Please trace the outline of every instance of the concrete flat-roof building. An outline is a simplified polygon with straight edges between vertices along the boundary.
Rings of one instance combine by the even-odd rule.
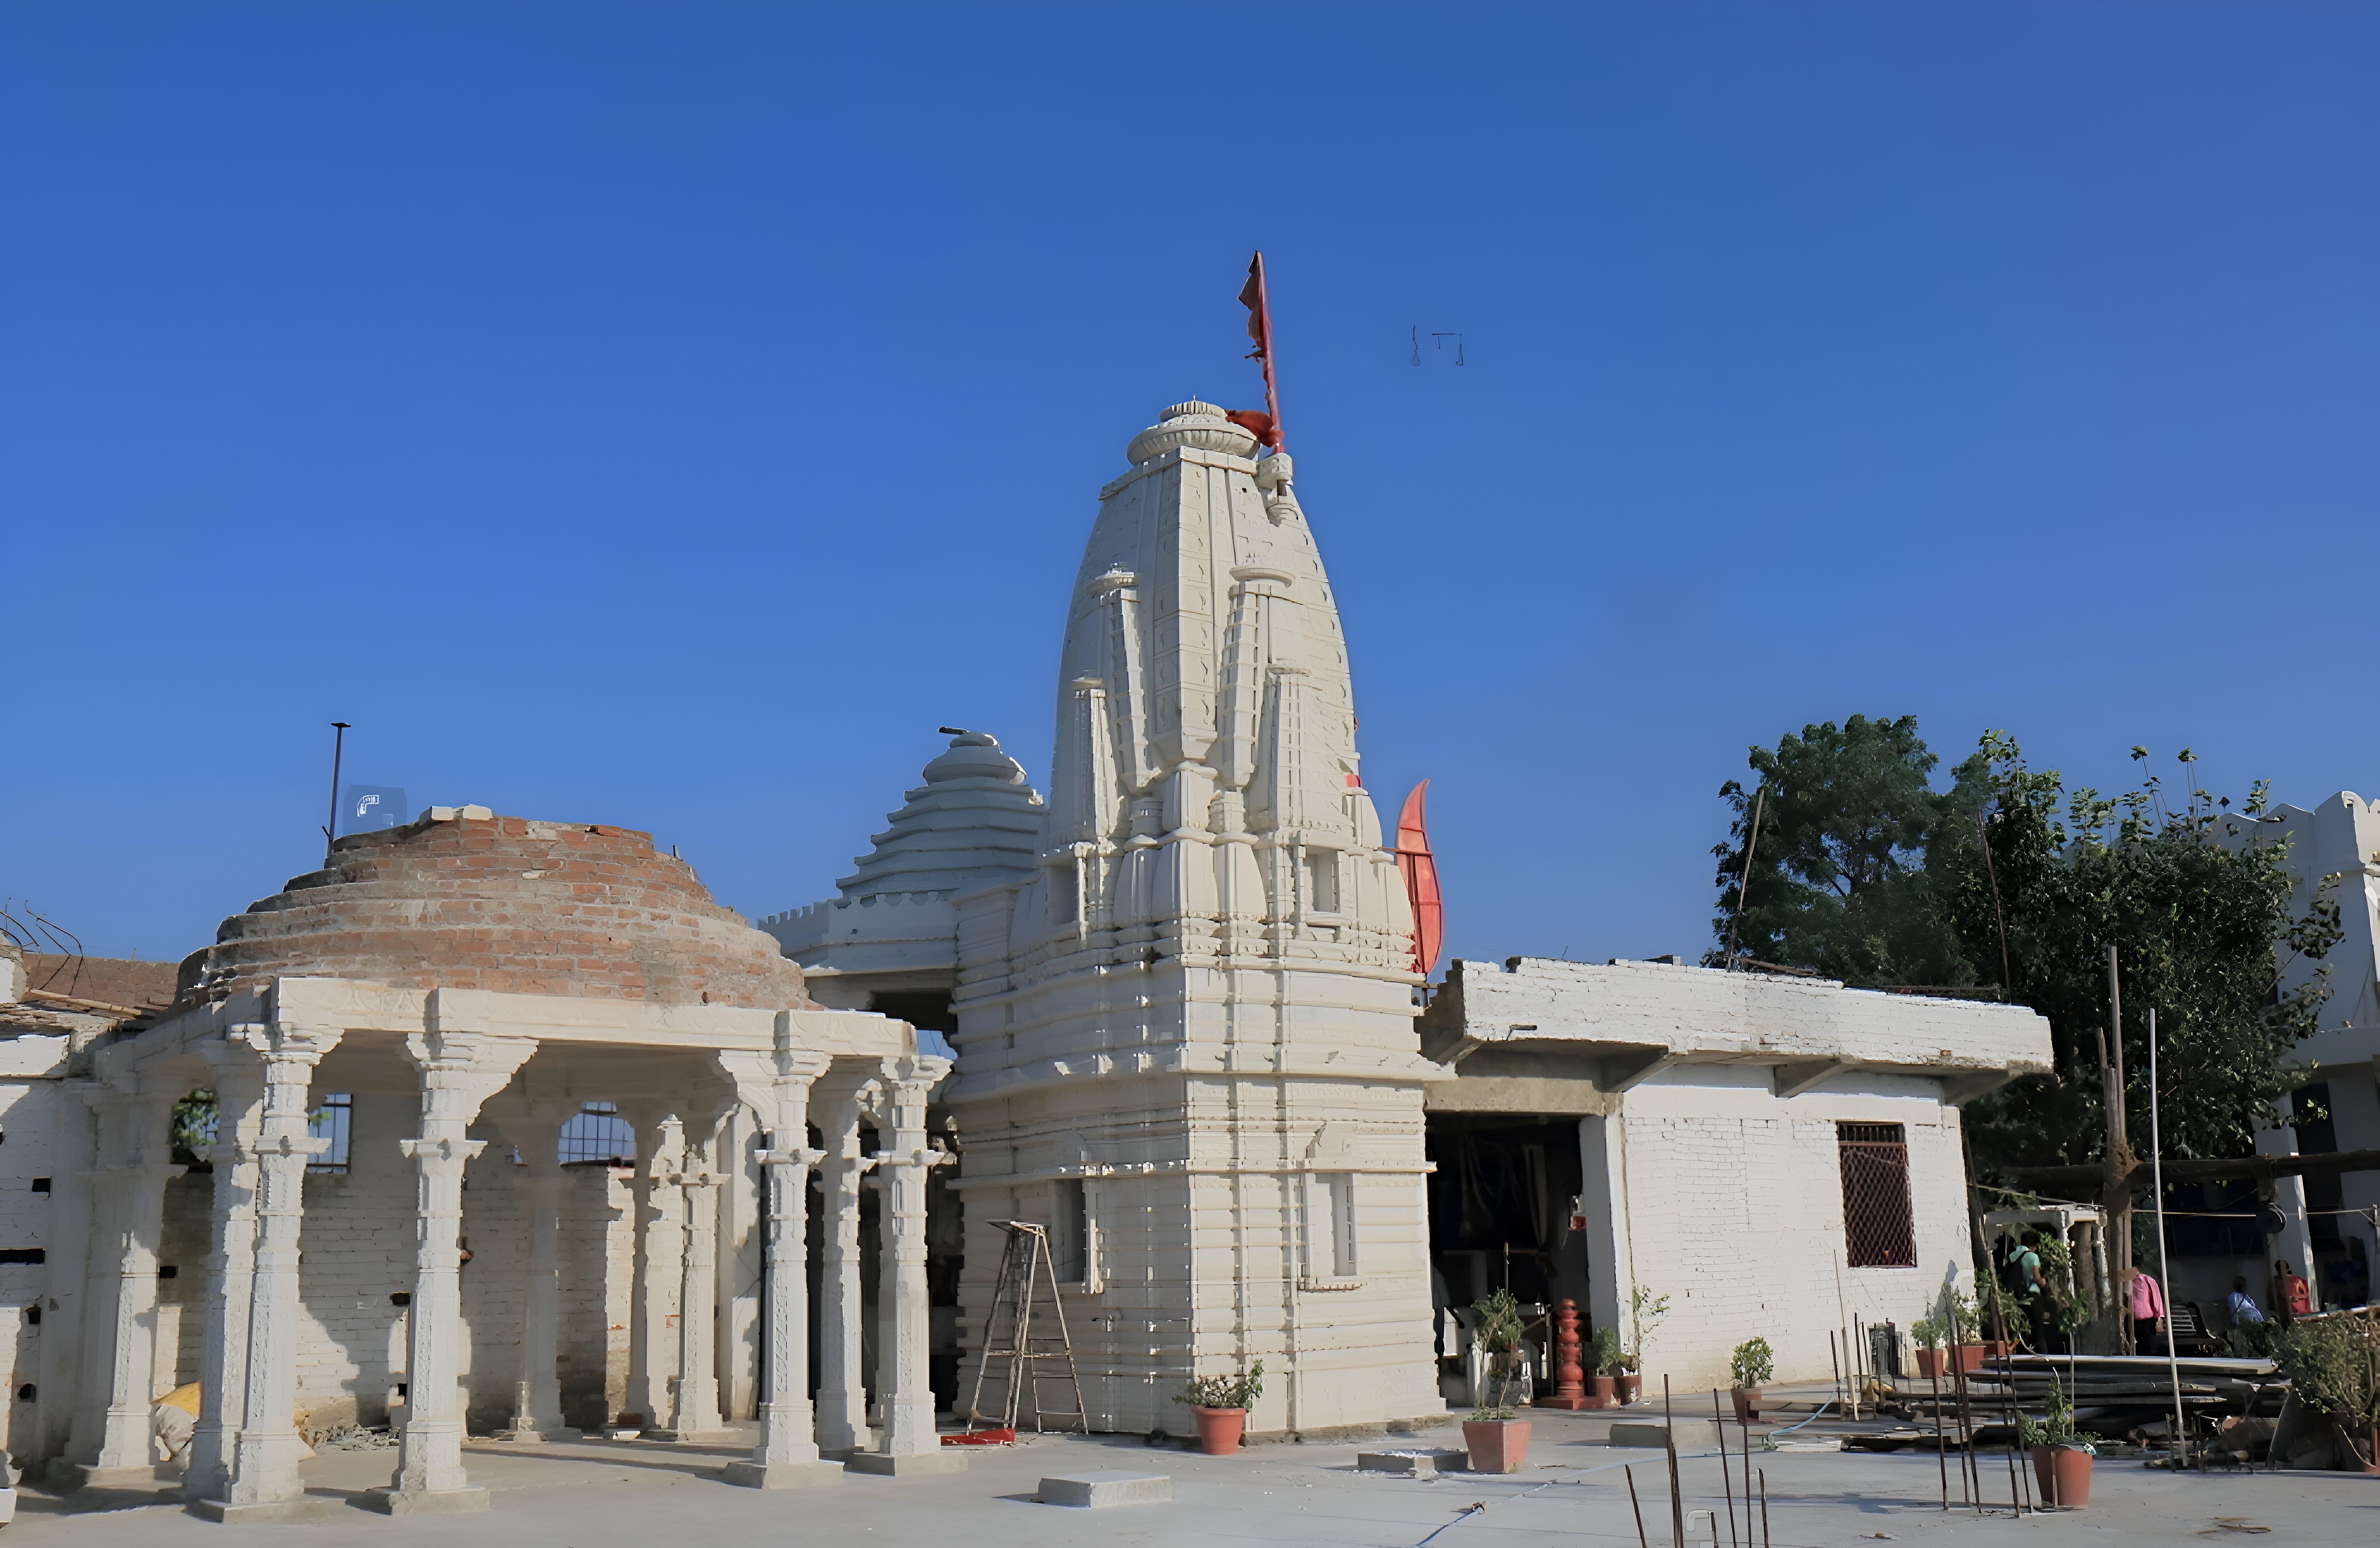
[[[1526,1303],[1571,1298],[1627,1339],[1633,1291],[1669,1297],[1670,1310],[1646,1352],[1646,1365],[1691,1390],[1726,1384],[1729,1349],[1756,1335],[1776,1348],[1779,1380],[1825,1379],[1830,1372],[1830,1332],[1925,1316],[1945,1284],[1973,1287],[1960,1104],[2016,1075],[2050,1068],[2049,1024],[2024,1006],[1852,989],[1814,977],[1629,960],[1599,965],[1519,957],[1503,964],[1456,959],[1419,1022],[1424,1052],[1457,1077],[1427,1087],[1432,1244],[1443,1302],[1461,1307],[1506,1284]]]

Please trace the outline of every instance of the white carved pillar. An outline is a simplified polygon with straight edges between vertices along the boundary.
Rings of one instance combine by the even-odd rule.
[[[964,1471],[964,1452],[941,1447],[935,1428],[935,1402],[930,1384],[930,1309],[927,1269],[926,1188],[929,1169],[948,1159],[947,1153],[928,1148],[925,1125],[928,1094],[950,1067],[950,1060],[929,1055],[904,1055],[883,1060],[877,1115],[881,1149],[873,1158],[880,1200],[878,1388],[884,1427],[875,1453],[852,1458],[854,1470],[899,1474]]]
[[[641,1435],[654,1440],[668,1437],[677,1341],[670,1325],[671,1311],[682,1285],[685,1245],[682,1121],[673,1109],[656,1122],[637,1122],[643,1154],[638,1187],[635,1307],[631,1329],[631,1372],[625,1398],[632,1410],[643,1414]]]
[[[680,1166],[674,1180],[684,1201],[683,1256],[678,1323],[677,1371],[665,1439],[692,1444],[716,1444],[731,1437],[722,1415],[716,1363],[718,1195],[721,1180],[712,1159],[725,1113],[718,1113],[680,1155]]]
[[[875,1073],[865,1067],[856,1071],[833,1070],[820,1080],[816,1091],[823,1157],[818,1167],[823,1205],[823,1239],[820,1244],[820,1383],[817,1400],[818,1441],[822,1453],[833,1456],[864,1450],[868,1441],[861,1366],[862,1333],[862,1274],[859,1228],[862,1177],[873,1162],[861,1154],[862,1098]]]
[[[99,1115],[101,1164],[93,1180],[102,1219],[91,1238],[95,1281],[112,1271],[115,1283],[104,1288],[89,1330],[99,1335],[86,1347],[86,1411],[96,1422],[78,1429],[97,1431],[88,1457],[87,1482],[148,1481],[152,1462],[152,1420],[157,1273],[164,1185],[186,1168],[169,1164],[171,1110],[180,1091],[139,1076],[126,1076],[88,1092]]]
[[[265,1096],[258,1131],[254,1253],[237,1425],[228,1484],[223,1493],[195,1502],[199,1511],[216,1519],[285,1518],[309,1509],[298,1468],[302,1443],[295,1429],[303,1179],[309,1161],[329,1143],[309,1135],[310,1089],[315,1064],[339,1041],[340,1033],[280,1023],[237,1025],[226,1035],[261,1062]]]
[[[477,995],[442,988],[431,993],[426,1017],[429,1030],[407,1037],[407,1050],[419,1073],[422,1106],[419,1136],[399,1142],[415,1167],[418,1191],[417,1258],[407,1321],[407,1415],[396,1472],[389,1488],[369,1492],[368,1502],[393,1514],[485,1509],[488,1491],[471,1487],[460,1455],[465,1425],[459,1382],[461,1343],[466,1335],[460,1307],[460,1237],[465,1167],[487,1143],[465,1137],[484,1101],[502,1089],[537,1049],[533,1039],[492,1036],[472,1011]]]
[[[512,1437],[516,1443],[578,1440],[580,1432],[565,1424],[559,1408],[559,1217],[565,1182],[558,1163],[559,1130],[575,1108],[541,1102],[505,1124],[506,1138],[519,1152],[525,1164],[517,1188],[528,1217],[529,1235],[518,1369],[516,1376]]]
[[[829,1055],[794,1047],[794,1013],[779,1012],[773,1053],[763,1054],[722,1050],[713,1056],[735,1081],[741,1097],[761,1114],[770,1129],[769,1148],[760,1158],[766,1170],[768,1222],[763,1338],[765,1375],[761,1410],[762,1437],[751,1459],[730,1464],[723,1476],[731,1483],[767,1489],[798,1487],[833,1481],[843,1469],[820,1458],[808,1385],[807,1267],[808,1173],[822,1155],[808,1145],[808,1106],[811,1084],[829,1064]]]
[[[252,1309],[260,1165],[258,1153],[266,1093],[265,1067],[244,1037],[225,1036],[202,1046],[211,1066],[218,1113],[215,1140],[206,1155],[213,1169],[211,1244],[200,1372],[201,1409],[188,1449],[189,1463],[183,1493],[188,1502],[226,1498],[236,1442],[244,1410],[248,1336]]]

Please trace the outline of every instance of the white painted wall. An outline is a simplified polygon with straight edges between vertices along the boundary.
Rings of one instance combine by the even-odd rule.
[[[1624,1274],[1670,1300],[1670,1311],[1647,1345],[1645,1370],[1656,1387],[1664,1373],[1688,1392],[1728,1385],[1728,1354],[1740,1342],[1761,1335],[1775,1348],[1779,1381],[1825,1380],[1832,1373],[1828,1336],[1860,1320],[1907,1325],[1926,1311],[1945,1282],[1973,1289],[1958,1110],[1941,1103],[1937,1082],[1919,1078],[1863,1075],[1786,1100],[1773,1095],[1767,1069],[1707,1065],[1664,1072],[1628,1092],[1620,1115],[1584,1127],[1616,1135],[1626,1182],[1621,1227]],[[1849,1267],[1836,1126],[1840,1122],[1900,1123],[1909,1140],[1917,1265],[1910,1268]],[[1611,1297],[1624,1310],[1625,1291]]]

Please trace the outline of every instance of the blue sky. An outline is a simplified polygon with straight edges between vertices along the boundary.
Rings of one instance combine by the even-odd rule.
[[[749,914],[822,897],[939,745],[938,724],[993,729],[1043,777],[1063,597],[1101,485],[1156,408],[1192,394],[1257,404],[1233,299],[1251,247],[1272,264],[1285,426],[1351,636],[1368,778],[1385,806],[1428,776],[1455,953],[1640,956],[1706,945],[1721,785],[1752,744],[1820,718],[1914,713],[1948,766],[1988,726],[2012,729],[2037,763],[2116,787],[2131,744],[2197,749],[2209,785],[2301,802],[2380,784],[2370,667],[2380,286],[2380,9],[2366,6],[892,6],[475,4],[0,6],[0,551],[11,689],[0,779],[0,891],[71,926],[93,952],[176,957],[320,856],[331,720],[353,721],[346,773],[432,801],[649,828]],[[1412,330],[1462,333],[1464,363],[1410,364]]]

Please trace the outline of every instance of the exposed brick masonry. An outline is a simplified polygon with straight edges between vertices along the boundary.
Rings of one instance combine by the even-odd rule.
[[[183,960],[177,1004],[214,1002],[278,976],[322,976],[515,993],[607,997],[666,1004],[808,1007],[801,969],[780,955],[776,942],[714,901],[685,861],[655,853],[649,834],[615,827],[493,816],[430,821],[337,839],[324,869],[292,879],[284,891],[224,921],[215,945]]]

